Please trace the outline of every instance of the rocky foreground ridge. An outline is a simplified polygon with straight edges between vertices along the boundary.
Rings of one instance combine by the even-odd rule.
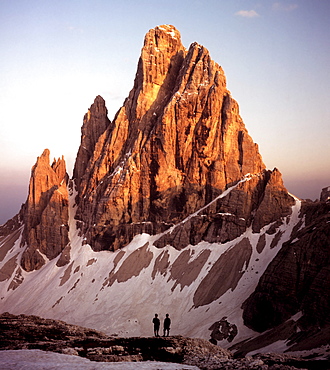
[[[179,32],[173,26],[163,25],[149,31],[144,40],[133,88],[112,121],[108,117],[105,101],[98,95],[84,117],[79,146],[72,178],[67,175],[64,157],[50,163],[50,153],[47,148],[32,167],[28,198],[17,215],[0,228],[0,312],[25,313],[57,318],[126,336],[140,336],[149,333],[149,317],[156,312],[171,312],[176,319],[177,332],[186,336],[198,336],[242,354],[258,351],[263,347],[281,342],[281,351],[310,349],[330,343],[330,215],[329,188],[324,188],[319,202],[301,201],[289,193],[283,183],[280,171],[266,169],[257,146],[250,136],[239,113],[239,106],[228,91],[223,69],[212,60],[205,46],[194,43],[187,49],[182,45]]]
[[[21,349],[40,349],[44,351],[49,351],[83,357],[92,361],[103,362],[125,362],[151,361],[172,362],[197,366],[201,369],[261,369],[265,370],[278,369],[290,370],[299,369],[326,369],[330,364],[329,360],[321,360],[305,359],[301,357],[285,355],[268,354],[238,359],[233,357],[232,353],[201,339],[193,339],[180,336],[168,337],[159,337],[123,338],[108,336],[100,332],[82,327],[68,324],[62,321],[46,319],[35,316],[19,315],[17,316],[5,313],[0,316],[0,350]]]

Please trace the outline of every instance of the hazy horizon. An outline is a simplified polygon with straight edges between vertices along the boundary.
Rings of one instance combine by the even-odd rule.
[[[278,168],[283,175],[284,184],[291,193],[301,198],[318,199],[322,188],[330,185],[330,147],[328,140],[330,133],[330,88],[330,29],[328,25],[330,2],[320,0],[270,1],[235,0],[231,1],[157,1],[157,8],[151,0],[134,1],[126,0],[119,2],[109,0],[58,2],[36,0],[26,1],[15,0],[0,3],[0,23],[2,57],[0,61],[0,102],[1,106],[0,143],[0,224],[14,216],[26,200],[31,168],[46,147],[50,150],[51,158],[64,155],[70,177],[80,141],[80,131],[84,115],[98,94],[105,99],[111,121],[132,88],[144,37],[148,30],[162,24],[172,24],[179,30],[185,47],[196,41],[208,49],[213,60],[222,66],[227,78],[227,86],[240,108],[240,113],[249,133],[257,144],[268,169]]]

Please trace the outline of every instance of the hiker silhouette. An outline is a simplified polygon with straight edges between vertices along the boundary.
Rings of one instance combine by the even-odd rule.
[[[171,319],[169,318],[169,314],[166,314],[166,318],[164,320],[164,332],[163,336],[169,336],[170,327],[171,323]]]
[[[155,314],[155,316],[152,321],[154,325],[154,335],[157,337],[159,337],[160,319],[159,321],[158,314]]]

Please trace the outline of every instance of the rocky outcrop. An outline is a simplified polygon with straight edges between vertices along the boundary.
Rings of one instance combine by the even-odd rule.
[[[292,370],[299,368],[325,368],[329,367],[329,361],[314,361],[292,356],[268,353],[264,355],[235,359],[229,351],[212,344],[202,339],[187,338],[180,336],[155,338],[151,337],[131,337],[127,338],[111,337],[97,331],[73,325],[57,320],[45,319],[35,316],[19,315],[17,316],[5,313],[0,316],[0,344],[1,350],[38,349],[83,357],[95,362],[127,362],[150,361],[173,362],[196,366],[200,369],[252,369],[261,368],[265,370],[285,369]]]
[[[304,224],[302,221],[293,231],[290,240],[284,244],[261,278],[256,289],[243,305],[244,324],[260,332],[267,330],[283,323],[299,312],[301,316],[298,322],[300,338],[309,336],[313,331],[317,332],[321,329],[330,325],[330,242],[330,204],[305,202],[302,207],[301,213],[304,217]]]
[[[93,361],[113,362],[134,361],[158,361],[175,362],[188,364],[194,361],[194,365],[201,364],[209,358],[218,363],[232,358],[231,352],[211,344],[207,340],[185,338],[180,336],[163,338],[142,337],[138,338],[123,338],[108,336],[95,330],[68,324],[62,321],[42,318],[35,316],[21,315],[17,316],[5,313],[0,316],[0,334],[1,350],[29,348],[72,354],[85,357]]]
[[[44,255],[50,260],[58,256],[69,242],[68,233],[68,194],[67,187],[68,177],[66,170],[65,162],[63,157],[53,161],[52,165],[50,165],[49,158],[49,151],[47,148],[38,159],[31,172],[28,197],[24,207],[24,230],[21,244],[26,247],[22,255],[21,264],[26,271],[38,269],[44,265],[45,261]]]
[[[94,250],[115,250],[126,245],[134,235],[143,232],[156,233],[164,231],[204,206],[219,195],[229,186],[236,183],[247,173],[261,173],[265,168],[257,147],[249,135],[240,116],[238,107],[226,87],[226,81],[222,68],[212,60],[207,49],[194,42],[187,51],[182,45],[179,32],[172,26],[159,26],[147,33],[139,62],[133,89],[113,121],[99,138],[85,168],[85,174],[79,181],[77,170],[73,178],[79,185],[78,207],[76,216],[83,233]],[[86,162],[87,158],[76,160],[80,163]],[[259,224],[267,222],[259,217]],[[84,145],[83,140],[79,152]]]
[[[85,175],[85,182],[89,181],[88,173],[85,171],[90,159],[93,155],[95,150],[95,146],[99,138],[111,124],[111,123],[107,116],[108,112],[104,100],[101,96],[97,96],[87,113],[85,115],[83,121],[83,125],[81,129],[81,143],[77,154],[73,173],[73,177],[75,180],[75,184],[78,190],[78,197],[80,193],[80,183]]]

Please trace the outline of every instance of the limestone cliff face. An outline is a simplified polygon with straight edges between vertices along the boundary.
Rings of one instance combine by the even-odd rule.
[[[77,216],[88,243],[96,250],[120,248],[127,244],[135,234],[142,232],[156,233],[164,230],[204,206],[247,173],[260,173],[265,169],[258,148],[249,135],[239,114],[238,105],[227,90],[225,76],[221,67],[212,60],[207,49],[194,42],[187,51],[182,45],[179,32],[172,26],[159,26],[147,33],[138,66],[134,86],[123,106],[118,112],[114,120],[99,137],[85,170],[87,174],[79,181],[77,172],[74,176],[79,185],[79,200]],[[82,162],[78,150],[77,162]]]
[[[21,265],[27,271],[38,269],[45,263],[44,254],[49,260],[57,257],[69,242],[68,233],[68,194],[67,187],[68,177],[65,164],[63,157],[56,160],[50,166],[49,157],[49,151],[47,148],[38,159],[31,172],[28,197],[23,209],[24,225],[24,229],[22,243],[26,248],[22,256]]]

